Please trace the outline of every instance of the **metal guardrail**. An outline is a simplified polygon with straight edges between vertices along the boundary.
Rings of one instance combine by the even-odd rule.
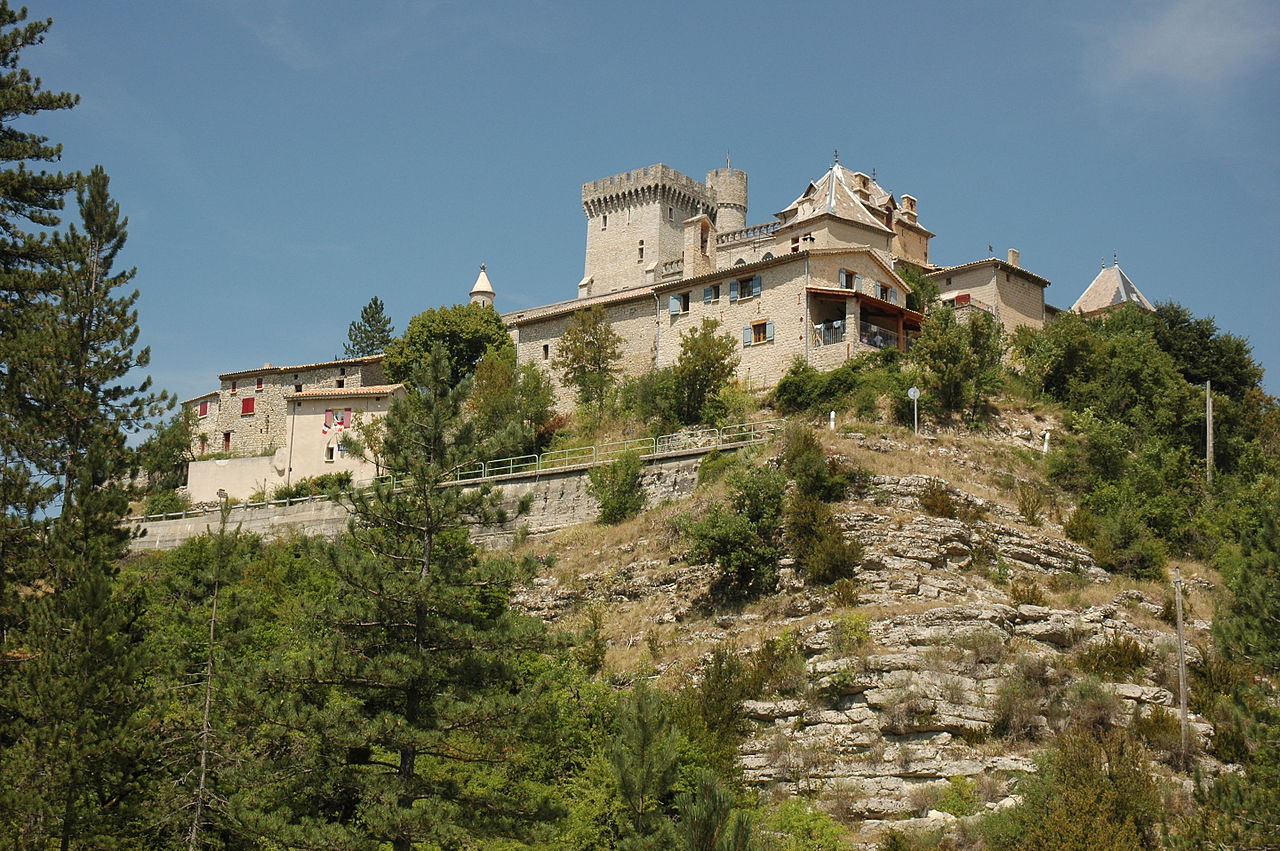
[[[503,475],[548,471],[573,466],[590,466],[612,460],[629,452],[638,452],[642,457],[684,450],[763,442],[782,429],[784,421],[776,419],[735,424],[718,428],[706,428],[663,435],[653,438],[638,438],[589,446],[547,451],[539,455],[532,454],[491,460],[468,462],[455,468],[445,479],[451,482],[470,482]],[[330,500],[329,493],[312,496],[244,503],[238,503],[239,508],[256,508],[277,505],[283,506]],[[219,509],[205,508],[172,513],[125,518],[139,523],[200,516]],[[386,483],[395,488],[396,476],[388,474],[352,484],[357,489],[367,488],[376,483]]]

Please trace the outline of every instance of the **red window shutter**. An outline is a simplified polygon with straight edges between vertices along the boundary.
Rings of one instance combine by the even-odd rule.
[[[255,398],[251,396],[242,399],[242,407],[241,411],[242,415],[250,415],[255,413]]]
[[[209,401],[203,401],[199,403],[198,415],[201,417],[208,416]]]
[[[333,425],[333,409],[326,409],[324,413],[324,424],[327,429]]]

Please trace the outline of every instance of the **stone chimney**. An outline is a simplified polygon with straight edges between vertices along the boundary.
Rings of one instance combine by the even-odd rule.
[[[870,201],[870,177],[864,173],[860,172],[854,172],[853,177],[855,182],[854,189],[856,195],[864,202]]]
[[[1018,249],[1010,248],[1007,253],[1007,261],[1009,265],[1020,268],[1020,253]]]
[[[902,207],[899,214],[901,218],[913,224],[918,223],[918,214],[917,210],[918,200],[913,196],[904,194],[902,197]]]
[[[684,221],[683,278],[689,279],[716,271],[715,255],[717,231],[709,216],[705,214],[701,214]]]
[[[270,362],[265,362],[262,368],[265,369],[269,369],[273,368],[273,364]]]

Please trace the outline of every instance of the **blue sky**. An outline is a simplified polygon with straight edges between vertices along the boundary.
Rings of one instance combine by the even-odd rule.
[[[750,175],[751,224],[769,220],[827,168],[836,147],[845,166],[875,174],[888,191],[919,197],[921,222],[938,234],[930,252],[936,263],[959,263],[1018,247],[1024,265],[1051,280],[1048,301],[1067,307],[1112,255],[1150,299],[1179,301],[1249,339],[1263,365],[1279,371],[1280,261],[1280,4],[1264,0],[1039,3],[871,2],[449,2],[293,0],[28,0],[32,17],[55,18],[46,42],[22,57],[48,88],[79,92],[81,106],[25,125],[63,143],[66,168],[105,165],[131,227],[124,262],[138,266],[142,338],[152,349],[155,382],[185,398],[215,387],[219,371],[328,359],[341,351],[348,324],[373,294],[384,300],[398,330],[425,308],[462,301],[484,261],[504,311],[570,298],[581,275],[585,232],[581,183],[661,161],[697,178],[731,158]]]

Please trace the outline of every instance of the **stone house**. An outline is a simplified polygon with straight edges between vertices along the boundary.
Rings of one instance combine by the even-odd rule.
[[[188,493],[199,502],[215,499],[219,489],[237,498],[328,472],[349,471],[357,478],[372,477],[371,466],[347,455],[341,439],[346,427],[365,417],[384,415],[402,385],[385,383],[381,354],[372,356],[290,366],[278,366],[268,363],[259,368],[221,374],[219,389],[184,401],[182,405],[195,413],[196,423],[192,449],[198,460],[188,466]]]
[[[828,370],[860,351],[889,347],[906,351],[920,331],[921,314],[907,306],[910,286],[899,272],[908,267],[937,279],[946,299],[992,312],[1006,329],[1044,323],[1047,280],[1022,268],[1014,250],[1007,261],[992,259],[944,268],[931,264],[929,242],[934,235],[919,222],[917,198],[890,194],[872,177],[836,162],[768,223],[747,226],[747,173],[727,167],[709,172],[703,183],[661,164],[586,183],[581,194],[587,225],[584,275],[572,300],[503,314],[521,359],[549,368],[566,323],[577,310],[600,306],[624,342],[620,368],[628,375],[670,365],[679,353],[680,335],[710,316],[742,343],[738,379],[752,390],[772,387],[797,357]],[[559,402],[567,404],[571,395],[557,383]]]

